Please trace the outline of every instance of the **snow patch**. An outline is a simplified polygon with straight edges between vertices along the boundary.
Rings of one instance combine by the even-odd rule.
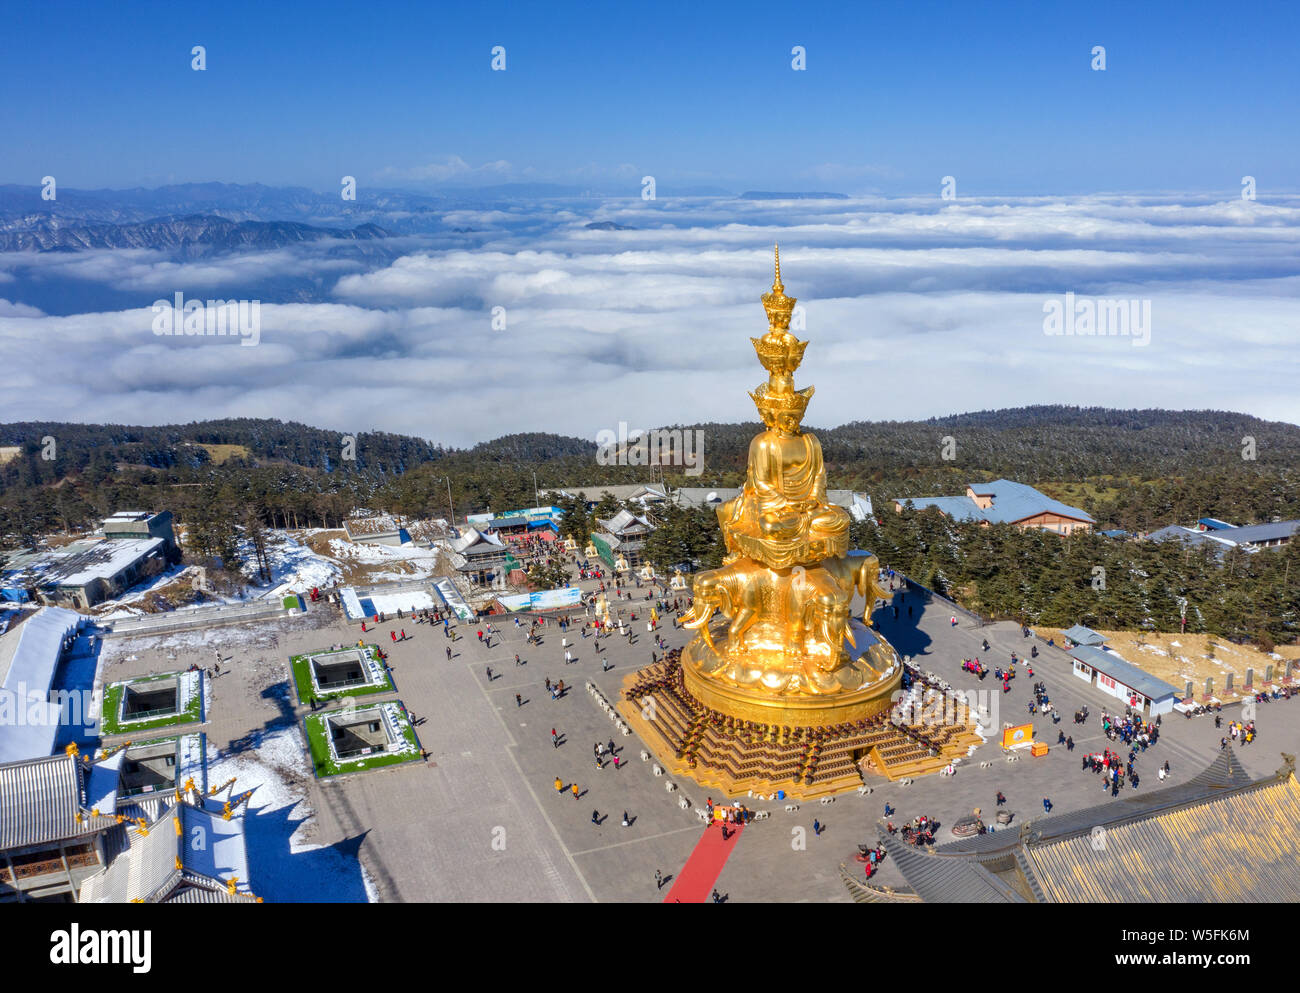
[[[258,734],[256,742],[240,751],[222,751],[209,766],[209,782],[220,783],[236,776],[235,794],[252,789],[245,823],[251,886],[269,902],[377,902],[375,883],[356,856],[344,854],[336,847],[325,847],[307,840],[314,828],[315,814],[307,798],[311,773],[303,736],[297,723]]]

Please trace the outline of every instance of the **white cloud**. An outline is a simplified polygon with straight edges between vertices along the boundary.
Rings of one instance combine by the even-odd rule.
[[[46,262],[80,279],[103,279],[161,295],[209,280],[234,289],[271,271],[320,281],[335,302],[263,303],[261,343],[154,337],[149,309],[57,317],[0,302],[0,359],[14,387],[0,396],[0,420],[69,419],[156,423],[224,416],[285,417],[340,429],[401,431],[459,445],[519,430],[550,430],[592,438],[605,427],[755,418],[747,395],[763,376],[748,339],[767,327],[758,298],[771,281],[770,243],[780,240],[786,287],[805,307],[809,347],[798,379],[817,386],[809,424],[912,417],[1036,403],[1232,409],[1300,423],[1293,354],[1300,335],[1300,202],[1249,203],[1200,197],[1103,197],[941,201],[936,197],[776,203],[725,199],[540,203],[448,215],[486,233],[481,248],[418,251],[372,271],[291,250],[177,265],[150,253],[97,253]],[[1052,337],[1043,333],[1043,302],[1066,293],[1152,300],[1151,344],[1138,348],[1127,338]],[[587,230],[590,220],[613,221],[636,231]],[[505,307],[507,329],[493,332],[491,309]]]

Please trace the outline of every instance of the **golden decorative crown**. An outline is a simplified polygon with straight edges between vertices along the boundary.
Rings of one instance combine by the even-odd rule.
[[[813,385],[797,391],[780,392],[769,389],[769,383],[764,383],[757,387],[750,395],[766,424],[770,416],[791,413],[795,414],[797,420],[801,420],[815,389]]]
[[[808,342],[798,340],[791,332],[774,330],[760,338],[750,338],[760,362],[767,371],[776,376],[788,376],[799,367]]]
[[[775,247],[775,277],[771,292],[762,295],[762,301],[768,316],[770,328],[774,330],[788,330],[792,312],[796,303],[796,298],[788,297],[784,294],[784,287],[780,280],[779,245]]]

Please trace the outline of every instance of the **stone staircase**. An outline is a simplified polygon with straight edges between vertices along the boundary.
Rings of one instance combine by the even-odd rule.
[[[890,780],[934,772],[968,751],[968,739],[977,744],[979,739],[967,728],[947,725],[918,728],[893,724],[887,712],[870,720],[824,728],[787,728],[739,721],[704,707],[686,692],[677,653],[628,677],[618,709],[667,768],[728,796],[783,791],[793,799],[810,799],[854,789],[864,783],[864,772],[873,771]]]

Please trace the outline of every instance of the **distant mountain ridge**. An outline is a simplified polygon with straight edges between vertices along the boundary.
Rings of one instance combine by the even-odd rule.
[[[741,194],[739,198],[748,200],[823,199],[846,200],[851,199],[847,194],[830,192],[781,192],[759,191],[747,191]]]
[[[207,213],[182,216],[166,216],[133,223],[85,223],[67,222],[54,215],[32,215],[0,222],[0,251],[34,251],[39,252],[134,248],[180,250],[182,255],[197,249],[217,252],[250,249],[278,248],[288,244],[334,239],[354,241],[373,240],[391,237],[386,231],[369,222],[350,228],[325,228],[292,221],[234,221]]]

